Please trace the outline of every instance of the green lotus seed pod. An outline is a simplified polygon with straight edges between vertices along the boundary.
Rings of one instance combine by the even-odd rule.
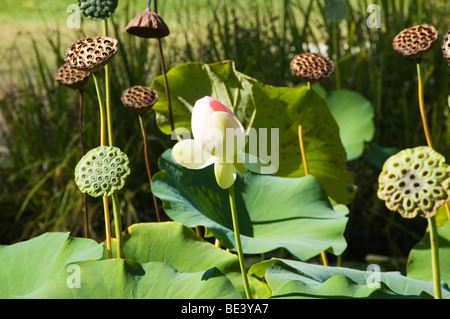
[[[115,191],[119,190],[124,186],[126,178],[130,173],[129,164],[129,160],[126,154],[116,147],[104,146],[99,146],[85,154],[78,163],[75,169],[75,181],[80,190],[84,193],[86,193],[93,197],[106,196],[112,195]]]
[[[386,206],[393,211],[397,211],[405,218],[413,218],[419,215],[427,218],[435,215],[438,208],[450,200],[450,167],[445,162],[445,158],[430,147],[423,146],[410,149],[406,149],[401,151],[387,160],[379,177],[379,182],[378,197],[386,202]]]
[[[81,10],[86,17],[93,20],[103,20],[109,17],[115,10],[118,4],[118,0],[78,0],[78,4]]]

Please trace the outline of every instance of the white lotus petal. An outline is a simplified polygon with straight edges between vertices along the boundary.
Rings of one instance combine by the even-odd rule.
[[[198,144],[203,146],[202,139],[203,134],[205,126],[210,115],[217,111],[222,112],[229,113],[234,115],[231,110],[221,103],[213,98],[208,96],[206,96],[198,100],[197,100],[192,111],[191,122],[191,126],[193,134],[194,139]]]
[[[234,114],[232,113],[218,111],[211,114],[204,125],[202,138],[203,142],[203,148],[215,156],[224,159],[234,158],[235,154],[244,148],[246,141],[246,137],[244,129],[242,125]]]
[[[176,162],[184,167],[191,169],[201,169],[212,164],[214,162],[214,158],[208,153],[203,151],[201,147],[192,139],[186,139],[188,140],[183,140],[174,145],[172,152],[172,157]]]
[[[216,180],[218,184],[221,188],[226,189],[230,187],[234,184],[236,177],[236,169],[234,165],[230,163],[226,163],[216,162],[214,164],[214,170],[216,178]]]

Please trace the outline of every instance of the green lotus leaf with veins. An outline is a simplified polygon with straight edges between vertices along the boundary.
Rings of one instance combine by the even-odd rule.
[[[378,197],[386,202],[386,206],[393,211],[397,211],[405,218],[413,218],[419,215],[427,218],[435,215],[439,207],[450,200],[450,192],[449,188],[450,178],[450,168],[445,162],[445,158],[440,154],[431,148],[426,146],[403,150],[389,158],[385,163],[382,171],[379,177],[379,182]]]

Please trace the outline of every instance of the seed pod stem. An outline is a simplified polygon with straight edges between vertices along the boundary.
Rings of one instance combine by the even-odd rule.
[[[144,146],[144,151],[145,161],[147,172],[150,188],[150,192],[151,190],[152,182],[152,175],[149,161],[148,148],[148,144],[147,137],[144,124],[143,119],[141,114],[139,114],[139,119]],[[160,211],[159,212],[158,202],[156,196],[152,193],[153,201],[157,219],[158,222],[161,222]]]

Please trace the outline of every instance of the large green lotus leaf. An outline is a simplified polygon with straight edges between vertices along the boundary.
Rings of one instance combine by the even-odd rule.
[[[429,233],[427,232],[421,240],[414,246],[409,255],[407,266],[407,276],[413,278],[420,280],[431,281],[433,280],[432,271],[431,254],[431,250]],[[450,285],[450,267],[446,266],[450,264],[450,222],[446,221],[441,227],[437,227],[438,237],[440,270],[441,280]]]
[[[61,270],[65,270],[65,265],[75,262],[101,258],[103,249],[101,245],[90,239],[78,238],[70,238],[68,233],[46,233],[32,239],[11,245],[0,245],[0,298],[10,298],[14,296],[19,296],[27,294],[38,288],[49,278]]]
[[[365,143],[369,142],[373,139],[375,128],[373,119],[374,113],[371,102],[359,93],[348,90],[333,90],[327,97],[327,102],[331,112],[339,127],[339,132],[342,143],[346,151],[348,161],[359,158],[363,154]]]
[[[375,266],[372,272],[340,267],[328,267],[290,260],[273,259],[253,265],[250,269],[250,273],[265,278],[273,293],[272,298],[393,298],[432,298],[434,288],[432,283],[413,279],[402,275],[398,272],[379,272]],[[450,292],[447,286],[442,286],[442,293],[444,298],[450,298]]]
[[[348,204],[354,199],[353,173],[346,171],[347,157],[339,135],[339,128],[330,111],[325,100],[312,90],[308,91],[306,87],[296,88],[268,86],[236,71],[232,60],[210,64],[188,63],[179,65],[171,69],[167,74],[174,118],[175,127],[190,130],[191,111],[196,101],[207,95],[217,99],[232,109],[249,133],[256,132],[256,138],[263,128],[270,134],[272,129],[278,129],[279,140],[273,149],[275,153],[279,151],[277,176],[286,177],[299,177],[304,176],[298,137],[298,121],[304,109],[304,137],[311,174],[315,176],[330,197],[341,204]],[[150,86],[157,91],[159,97],[153,108],[156,112],[158,126],[163,133],[171,134],[168,118],[168,106],[163,76],[158,76]],[[267,154],[259,148],[256,155],[250,149],[248,152],[261,157],[268,156],[276,157],[275,154]],[[270,137],[267,146],[267,153],[271,153],[272,147]]]
[[[310,174],[316,177],[327,193],[332,198],[339,204],[347,204],[353,200],[355,193],[354,178],[353,173],[346,170],[347,164],[347,156],[339,135],[339,128],[329,109],[325,100],[314,90],[310,90],[306,87],[294,88],[277,88],[255,84],[253,88],[254,94],[254,100],[257,110],[253,123],[253,128],[258,129],[275,127],[279,129],[279,169],[275,175],[285,177],[300,177],[305,175],[299,144],[298,127],[301,120],[303,128],[303,137],[307,161]],[[269,140],[268,149],[272,148]]]
[[[183,273],[190,273],[201,272],[216,267],[226,275],[244,298],[245,293],[237,255],[231,253],[217,247],[201,238],[191,229],[184,226],[177,222],[160,222],[158,223],[141,223],[132,225],[124,232],[123,239],[123,257],[140,263],[157,262],[165,263]],[[264,298],[268,297],[267,287],[261,283],[258,279],[251,277],[250,282],[253,292],[259,298]],[[111,247],[115,248],[116,244]]]
[[[156,262],[141,264],[125,259],[110,259],[106,260],[78,262],[73,264],[70,272],[62,270],[46,282],[43,286],[29,294],[21,297],[27,298],[76,299],[201,299],[240,298],[239,294],[226,276],[216,268],[194,273],[181,273],[169,265]],[[78,274],[80,278],[75,278]]]
[[[347,217],[333,209],[325,192],[313,176],[298,178],[286,178],[269,175],[261,175],[246,171],[245,175],[238,175],[235,184],[236,204],[244,253],[251,254],[263,253],[282,247],[288,250],[298,258],[304,260],[317,255],[322,251],[327,250],[336,254],[342,253],[347,246],[343,235],[347,221]],[[163,200],[165,211],[169,217],[188,227],[203,225],[214,234],[226,248],[235,249],[235,242],[228,193],[217,185],[212,166],[199,170],[191,170],[181,167],[171,159],[171,150],[167,150],[160,158],[161,171],[156,174],[152,182],[152,192]]]

